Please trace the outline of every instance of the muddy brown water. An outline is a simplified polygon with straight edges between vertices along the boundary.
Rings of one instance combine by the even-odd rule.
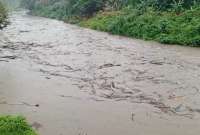
[[[200,49],[186,47],[163,45],[153,42],[149,42],[111,35],[104,33],[78,27],[54,20],[38,17],[29,16],[23,11],[12,13],[10,17],[11,24],[7,28],[0,32],[0,114],[18,114],[26,116],[28,120],[41,135],[170,135],[198,135],[200,130]]]

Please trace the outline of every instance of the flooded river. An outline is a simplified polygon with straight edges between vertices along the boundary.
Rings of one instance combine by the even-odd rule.
[[[26,116],[28,120],[37,131],[42,135],[171,135],[198,135],[200,130],[200,49],[167,45],[163,45],[153,42],[149,42],[111,35],[104,33],[78,27],[54,20],[43,18],[30,16],[21,11],[13,13],[10,17],[11,24],[7,28],[0,32],[0,114],[18,114]]]

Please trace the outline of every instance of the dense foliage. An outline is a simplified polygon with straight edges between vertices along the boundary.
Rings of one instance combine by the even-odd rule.
[[[7,18],[7,12],[3,4],[0,2],[0,29],[1,29],[6,26],[7,22],[6,20]]]
[[[39,0],[22,0],[24,5],[31,10],[33,14],[64,20],[71,23],[77,23],[83,26],[99,30],[110,32],[114,34],[118,34],[127,36],[149,40],[154,40],[158,41],[162,43],[177,44],[195,46],[200,46],[200,0]]]
[[[25,119],[25,118],[19,116],[15,117],[13,116],[1,116],[0,119],[0,134],[3,135],[37,135],[35,131],[32,129],[30,125],[28,125]]]
[[[140,0],[39,0],[22,0],[21,5],[31,10],[33,12],[32,13],[36,14],[53,18],[62,19],[66,17],[78,16],[85,17],[89,17],[93,15],[99,11],[104,10],[120,10],[120,9],[129,5],[136,5],[136,3]]]
[[[45,12],[49,14],[45,14],[43,15],[54,14],[55,14],[59,16],[86,16],[88,17],[93,15],[97,12],[101,10],[107,10],[111,11],[120,10],[126,7],[136,8],[143,11],[150,7],[154,8],[154,10],[159,11],[165,11],[178,10],[189,9],[195,5],[199,5],[200,1],[200,0],[21,0],[21,5],[27,8],[37,12],[41,11],[41,13]],[[51,13],[54,12],[56,13]]]
[[[164,12],[158,13],[154,11],[150,8],[146,10],[149,10],[141,15],[139,10],[124,11],[121,15],[100,13],[95,17],[81,23],[82,26],[88,27],[99,30],[106,31],[116,34],[122,35],[149,40],[154,40],[158,41],[162,43],[174,44],[178,44],[194,46],[200,46],[200,8],[196,8],[192,10],[187,10],[183,12],[177,16],[177,14],[172,12]]]

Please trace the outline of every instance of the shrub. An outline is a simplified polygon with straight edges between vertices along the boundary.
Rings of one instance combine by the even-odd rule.
[[[78,15],[85,16],[92,16],[92,15],[100,10],[102,10],[104,5],[103,0],[78,0],[77,3],[72,7],[77,10],[74,12]]]
[[[178,15],[176,13],[172,12],[157,12],[152,9],[153,8],[148,8],[147,10],[144,14],[140,14],[140,11],[136,10],[136,9],[125,11],[119,15],[115,16],[114,14],[112,17],[103,15],[97,15],[97,17],[88,20],[86,23],[82,22],[81,24],[82,26],[86,26],[94,29],[107,31],[113,34],[123,35],[132,37],[145,39],[148,40],[154,40],[158,41],[162,43],[175,44],[187,45],[192,46],[200,46],[200,17],[199,19],[200,13],[200,8],[197,8],[189,10],[184,11],[182,14]]]
[[[200,0],[140,0],[142,1],[138,2],[138,8],[141,10],[145,10],[149,7],[153,7],[155,10],[160,11],[167,11],[175,9],[175,10],[179,9],[180,11],[180,8],[186,9],[190,9],[191,7],[195,5],[199,5],[200,1]]]
[[[24,117],[18,116],[17,117],[11,116],[1,116],[0,119],[0,131],[1,135],[37,135],[35,131],[32,129],[30,125],[28,125]]]
[[[7,12],[3,4],[0,2],[0,29],[1,29],[6,26],[7,22],[6,20],[7,18]]]

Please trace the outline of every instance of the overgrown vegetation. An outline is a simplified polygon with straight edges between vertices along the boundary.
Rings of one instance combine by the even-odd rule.
[[[7,10],[11,11],[16,9],[19,8],[21,1],[22,0],[0,0],[1,3],[3,3]]]
[[[1,29],[6,26],[8,22],[7,21],[7,12],[4,6],[0,0],[0,29]]]
[[[1,116],[0,119],[0,134],[3,135],[37,135],[36,133],[26,121],[24,117],[18,116]]]
[[[115,34],[123,35],[136,38],[141,38],[147,40],[154,40],[158,41],[162,43],[173,44],[177,44],[193,46],[200,46],[200,0],[39,0],[21,0],[23,1],[22,5],[30,9],[33,14],[48,17],[64,20],[67,22],[80,24],[82,26],[103,31],[106,31]]]
[[[140,10],[133,10],[123,11],[122,15],[110,14],[100,13],[96,16],[86,21],[81,22],[81,26],[89,27],[90,28],[110,32],[114,34],[124,35],[127,36],[149,40],[154,40],[158,41],[162,43],[173,44],[177,44],[195,46],[200,46],[200,8],[195,8],[191,10],[184,10],[181,14],[177,15],[176,13],[172,12],[155,12],[151,7],[144,13],[140,14]]]

